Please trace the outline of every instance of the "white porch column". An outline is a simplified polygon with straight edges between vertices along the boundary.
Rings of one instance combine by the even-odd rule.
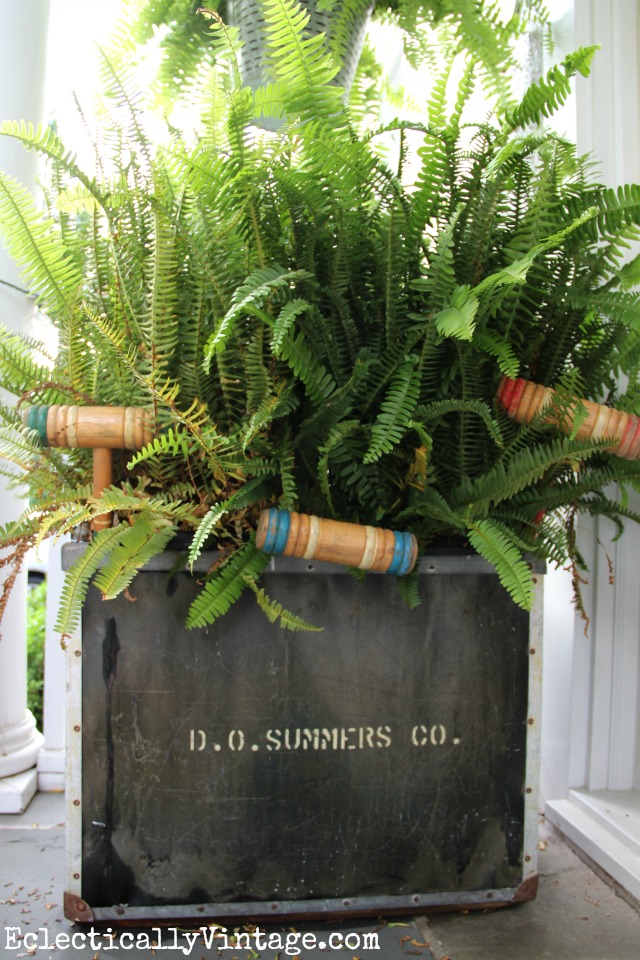
[[[26,578],[23,574],[14,590],[1,626],[0,651],[0,813],[18,813],[24,810],[36,789],[37,781],[35,766],[43,740],[26,705]],[[0,119],[28,119],[38,123],[42,118],[48,18],[48,0],[32,0],[28,3],[0,3]],[[0,320],[19,331],[33,312],[33,305],[29,299],[7,284],[21,285],[15,268],[4,250],[0,249],[0,301]],[[36,184],[36,158],[9,141],[0,139],[0,169],[15,176],[32,189]],[[0,523],[5,524],[21,513],[23,502],[3,484],[0,488]]]
[[[61,566],[61,556],[62,542],[51,543],[49,551],[47,581],[46,632],[44,671],[43,731],[45,740],[44,745],[38,756],[38,789],[43,792],[63,792],[65,787],[65,654],[61,646],[60,636],[54,629],[64,578]]]

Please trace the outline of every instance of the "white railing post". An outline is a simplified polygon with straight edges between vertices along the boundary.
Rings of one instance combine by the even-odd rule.
[[[44,737],[36,730],[33,715],[27,710],[26,677],[26,578],[23,573],[12,594],[1,627],[0,650],[0,813],[21,813],[35,793],[37,782],[35,766]],[[49,0],[33,0],[29,3],[5,3],[0,5],[0,119],[23,119],[39,122],[42,118]],[[4,250],[0,249],[0,300],[0,321],[19,331],[33,312],[33,302],[8,284],[21,285],[16,269]],[[35,157],[8,140],[0,139],[0,169],[16,177],[31,188],[35,188],[37,168]],[[20,514],[24,504],[21,499],[3,486],[0,490],[0,523],[5,524]]]

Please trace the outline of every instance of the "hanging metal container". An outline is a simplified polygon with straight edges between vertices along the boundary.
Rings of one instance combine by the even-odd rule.
[[[324,33],[340,69],[334,81],[336,85],[344,88],[347,98],[353,81],[364,43],[367,29],[373,7],[371,0],[336,0],[330,10],[318,0],[303,0],[302,5],[310,17],[305,31],[309,37]],[[243,84],[255,91],[276,79],[267,41],[267,26],[263,14],[261,0],[234,0],[229,5],[230,24],[238,28],[242,46],[239,56]],[[256,120],[257,124],[265,129],[277,130],[282,123],[276,118],[261,117]]]

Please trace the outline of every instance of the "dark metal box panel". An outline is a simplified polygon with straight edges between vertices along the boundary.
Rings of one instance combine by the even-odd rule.
[[[531,895],[535,873],[535,802],[537,783],[537,698],[539,641],[530,639],[530,617],[510,602],[492,571],[477,558],[443,556],[422,563],[420,579],[421,606],[411,611],[401,598],[394,578],[371,574],[360,584],[342,569],[298,561],[279,560],[264,577],[268,594],[324,629],[319,633],[289,633],[269,624],[250,594],[210,628],[187,631],[183,622],[196,587],[191,576],[148,569],[137,576],[131,591],[135,598],[104,602],[93,587],[84,610],[81,641],[70,652],[70,737],[81,753],[72,764],[69,900],[95,919],[212,916],[263,916],[385,912],[507,901]]]

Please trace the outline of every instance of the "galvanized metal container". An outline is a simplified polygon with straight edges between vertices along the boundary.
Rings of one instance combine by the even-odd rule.
[[[530,616],[510,602],[491,567],[474,554],[435,554],[420,566],[421,607],[410,610],[400,597],[395,578],[372,573],[360,584],[342,567],[278,557],[264,577],[267,593],[324,629],[321,633],[290,633],[268,623],[250,595],[211,628],[186,631],[183,620],[196,585],[186,572],[169,578],[176,557],[170,553],[138,575],[131,590],[136,602],[123,598],[107,602],[91,587],[80,632],[68,645],[67,918],[81,922],[300,917],[392,914],[513,902],[535,897],[541,654],[542,577],[538,571],[535,608]],[[83,545],[68,546],[65,566]]]

